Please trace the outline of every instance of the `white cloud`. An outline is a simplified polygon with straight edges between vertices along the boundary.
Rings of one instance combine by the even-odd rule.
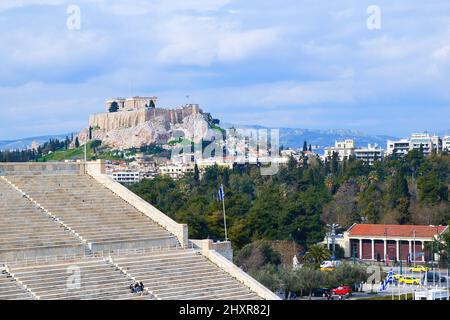
[[[158,61],[164,64],[181,65],[198,65],[207,66],[217,61],[220,62],[237,61],[245,59],[254,54],[275,45],[280,32],[279,28],[268,28],[243,30],[237,25],[229,21],[220,20],[212,17],[179,16],[167,22],[158,28],[159,37],[162,43],[162,48],[159,52],[157,57]]]
[[[436,59],[441,61],[445,61],[449,59],[450,57],[450,45],[446,45],[438,49],[433,52],[432,57]]]
[[[66,0],[1,0],[0,3],[0,12],[5,11],[16,8],[22,8],[27,6],[38,5],[60,5],[68,1]]]
[[[190,11],[200,13],[215,11],[220,9],[231,2],[231,0],[151,0],[153,1],[145,0],[129,0],[125,1],[121,0],[84,0],[87,1],[94,1],[104,11],[119,16],[132,16],[150,14],[164,15],[180,11]]]
[[[141,94],[156,94],[171,107],[182,104],[188,94],[206,110],[214,113],[225,121],[268,119],[293,126],[297,117],[308,117],[308,123],[363,123],[368,116],[381,126],[386,117],[391,117],[391,110],[379,112],[378,105],[389,105],[391,101],[408,107],[418,99],[430,109],[437,110],[449,101],[448,85],[450,81],[450,50],[449,43],[450,21],[448,0],[435,0],[433,4],[417,0],[404,4],[383,0],[378,3],[383,11],[383,22],[381,31],[373,32],[366,29],[366,7],[357,0],[347,0],[335,2],[300,0],[267,1],[197,0],[0,0],[0,62],[0,134],[16,130],[16,136],[28,135],[27,126],[35,132],[56,126],[55,121],[68,127],[85,122],[89,113],[102,110],[103,99],[109,96]],[[66,27],[67,14],[64,6],[73,3],[81,6],[82,30],[70,33]],[[435,120],[436,125],[447,126],[444,116]],[[21,124],[11,128],[10,123]],[[352,105],[353,110],[343,109]]]

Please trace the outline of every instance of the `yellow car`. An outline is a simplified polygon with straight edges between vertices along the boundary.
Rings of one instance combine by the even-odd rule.
[[[333,267],[321,267],[320,270],[323,271],[333,271],[336,269]]]
[[[409,269],[412,272],[425,272],[429,271],[429,268],[428,268],[424,266],[416,266]]]
[[[399,280],[402,276],[399,274],[393,274],[392,278],[396,280]]]
[[[411,276],[404,276],[399,278],[399,283],[409,284],[414,285],[418,285],[420,284],[420,280]]]

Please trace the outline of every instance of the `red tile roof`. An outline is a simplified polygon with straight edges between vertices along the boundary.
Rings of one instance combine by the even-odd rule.
[[[349,236],[370,236],[385,237],[385,231],[388,237],[414,237],[414,231],[417,238],[431,238],[438,233],[442,233],[448,226],[436,226],[414,225],[402,225],[380,224],[356,224],[348,230]]]

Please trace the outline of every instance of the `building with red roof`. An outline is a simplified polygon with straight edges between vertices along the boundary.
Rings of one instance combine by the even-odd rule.
[[[347,257],[355,257],[363,260],[384,261],[411,261],[424,262],[431,259],[431,253],[426,251],[426,243],[435,241],[442,234],[448,231],[448,226],[414,225],[373,224],[353,224],[344,234],[344,249]]]

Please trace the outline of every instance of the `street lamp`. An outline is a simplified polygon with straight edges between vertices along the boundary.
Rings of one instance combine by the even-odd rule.
[[[334,261],[335,259],[335,246],[336,240],[335,242],[336,234],[336,228],[337,228],[341,225],[334,223],[332,224],[327,224],[326,226],[331,229],[331,231],[330,235],[332,243],[332,255],[331,260]]]
[[[387,229],[385,226],[384,236],[385,234],[385,249],[384,256],[385,254],[384,260],[385,258],[385,263],[387,266],[388,258],[388,245],[387,240],[388,232],[387,234]]]

